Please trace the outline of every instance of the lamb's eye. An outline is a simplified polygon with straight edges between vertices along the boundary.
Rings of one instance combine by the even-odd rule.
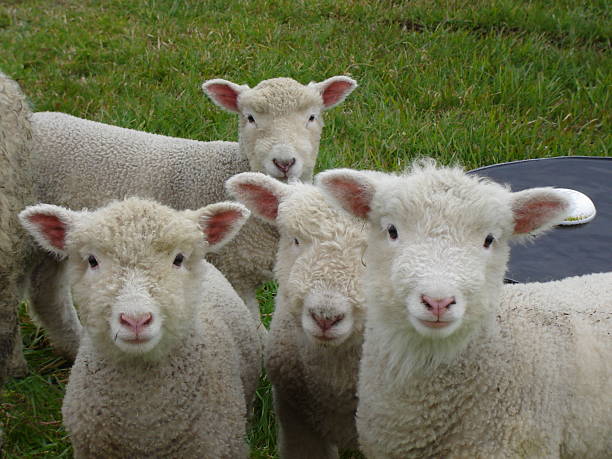
[[[248,122],[251,123],[255,123],[255,120],[253,116],[249,114],[247,117]]]
[[[387,230],[389,234],[389,236],[392,240],[396,240],[398,237],[398,232],[395,226],[391,224],[391,225],[388,226]]]
[[[89,255],[87,259],[88,263],[91,268],[96,268],[99,264],[97,260],[94,255]]]
[[[296,238],[294,238],[294,244],[295,246],[299,246],[300,244],[299,240]]]
[[[180,254],[177,254],[173,262],[173,265],[179,267],[181,266],[184,260],[184,256],[182,253],[178,253]]]
[[[310,122],[314,122],[316,118],[314,114],[312,116],[311,114],[308,121]]]
[[[485,239],[483,246],[485,248],[489,248],[493,242],[494,242],[495,238],[492,234],[488,234]]]

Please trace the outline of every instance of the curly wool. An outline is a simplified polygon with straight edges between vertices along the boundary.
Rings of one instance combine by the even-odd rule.
[[[432,162],[413,167],[409,174],[376,176],[348,170],[327,171],[317,176],[319,185],[348,211],[369,221],[364,287],[367,307],[367,324],[359,377],[357,424],[360,444],[368,458],[443,457],[603,457],[612,449],[612,411],[610,403],[602,402],[601,395],[612,391],[611,373],[612,273],[596,274],[549,283],[503,286],[509,251],[509,243],[549,229],[565,217],[569,203],[563,194],[549,188],[535,188],[512,193],[508,188],[466,174],[458,168],[437,168]]]
[[[307,87],[290,78],[276,78],[262,81],[250,91],[240,96],[240,104],[247,106],[255,112],[264,113],[269,113],[276,116],[281,116],[291,112],[305,110],[310,107],[320,104],[321,95],[313,88]]]
[[[289,78],[276,78],[263,81],[253,89],[245,85],[239,86],[224,80],[209,80],[202,87],[216,105],[228,110],[226,98],[230,92],[239,101],[228,106],[239,115],[239,142],[203,142],[161,136],[85,120],[60,113],[37,113],[33,116],[34,148],[34,178],[41,201],[76,208],[103,206],[111,200],[131,196],[150,198],[179,209],[196,208],[225,199],[223,184],[226,179],[237,173],[250,170],[259,170],[273,175],[281,173],[273,161],[294,159],[294,165],[287,174],[294,174],[303,180],[310,180],[318,152],[323,122],[321,112],[341,102],[357,86],[353,79],[339,76],[305,86]],[[274,227],[252,218],[236,238],[216,253],[209,254],[208,259],[223,272],[254,315],[259,321],[259,307],[255,294],[257,287],[271,279],[278,235]],[[75,356],[81,331],[79,322],[62,279],[64,268],[51,257],[42,255],[36,260],[30,281],[30,302],[32,310],[56,347],[70,359]],[[258,119],[256,128],[247,121],[247,112],[255,114]],[[311,112],[316,114],[316,119],[308,123],[308,117]],[[299,110],[310,109],[306,115]]]
[[[0,385],[3,384],[9,371],[15,375],[21,375],[28,369],[21,353],[21,342],[17,327],[17,306],[21,298],[19,284],[25,274],[30,260],[32,245],[18,221],[17,213],[26,206],[34,202],[34,196],[30,171],[31,128],[30,123],[31,113],[27,102],[17,83],[4,74],[0,72]]]
[[[260,375],[261,349],[255,325],[242,302],[222,275],[212,265],[208,265],[204,300],[198,311],[193,332],[183,337],[179,346],[172,350],[171,357],[160,362],[145,362],[102,360],[87,334],[83,337],[78,355],[72,370],[62,409],[63,419],[79,458],[101,457],[118,459],[128,457],[164,458],[169,457],[228,459],[248,456],[245,440],[245,426]]]
[[[240,154],[238,144],[233,142],[202,142],[151,134],[90,121],[59,113],[36,113],[33,117],[33,129],[35,137],[34,178],[40,200],[73,208],[96,208],[116,199],[134,195],[157,200],[177,209],[194,209],[226,198],[223,185],[227,178],[249,168],[247,160]],[[210,258],[232,283],[240,288],[239,293],[245,295],[262,283],[271,279],[277,240],[276,233],[268,224],[250,218],[235,238],[216,254],[209,254]],[[53,343],[73,359],[76,354],[80,327],[74,314],[66,313],[72,320],[60,321],[57,311],[66,308],[61,268],[53,256],[40,254],[32,283],[32,306],[40,321],[46,328]]]
[[[278,223],[281,235],[275,271],[279,286],[275,304],[275,310],[265,351],[265,367],[274,389],[274,399],[280,426],[279,448],[286,457],[299,458],[321,457],[338,458],[338,450],[358,449],[355,415],[357,407],[357,378],[362,345],[365,314],[360,279],[364,269],[361,259],[365,246],[366,236],[361,222],[342,214],[328,204],[315,186],[297,184],[291,195],[283,200],[279,208]],[[323,296],[329,291],[350,301],[354,323],[351,336],[338,345],[327,345],[315,342],[305,331],[302,325],[306,297],[318,293]],[[297,260],[293,260],[291,253],[294,237],[307,246]]]
[[[604,457],[612,448],[612,408],[601,394],[609,394],[612,389],[610,381],[612,347],[610,337],[612,322],[612,274],[606,273],[570,278],[556,282],[504,285],[494,327],[480,336],[476,336],[452,364],[440,364],[435,371],[414,374],[401,385],[393,383],[392,389],[384,393],[379,389],[392,384],[381,375],[387,374],[383,351],[373,342],[381,338],[377,332],[367,336],[362,363],[358,423],[361,440],[366,456],[374,458],[439,457],[560,457]]]
[[[363,338],[365,315],[360,279],[364,269],[361,258],[366,246],[362,223],[330,206],[316,187],[299,183],[287,185],[258,173],[243,173],[229,180],[226,185],[233,196],[261,218],[272,218],[280,234],[275,273],[278,284],[275,308],[265,349],[265,366],[272,385],[279,432],[279,450],[281,457],[302,458],[338,458],[338,449],[358,449],[355,423],[357,376]],[[322,332],[313,319],[313,313],[320,317],[342,318],[326,332],[329,342],[315,337]]]
[[[58,206],[40,205],[27,208],[21,215],[21,221],[44,248],[66,258],[70,286],[80,310],[83,328],[78,355],[71,373],[62,409],[64,422],[75,450],[75,457],[143,457],[228,458],[246,457],[245,427],[261,369],[261,344],[255,321],[229,283],[216,268],[204,260],[205,252],[233,235],[248,216],[248,211],[235,203],[219,203],[194,211],[179,211],[139,198],[128,198],[95,211],[74,212]],[[147,314],[151,320],[140,336],[149,336],[143,343],[129,344],[134,337],[125,334],[127,318]],[[219,236],[218,240],[205,239],[210,233]],[[209,233],[209,221],[218,221]],[[181,262],[174,262],[178,253],[182,255]],[[90,257],[97,261],[92,267]]]

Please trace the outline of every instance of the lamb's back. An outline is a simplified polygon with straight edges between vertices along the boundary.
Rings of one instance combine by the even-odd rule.
[[[226,198],[223,186],[225,180],[236,173],[249,170],[248,161],[241,156],[237,143],[220,141],[206,142],[163,136],[87,120],[57,112],[38,112],[32,116],[32,126],[34,141],[32,158],[34,177],[41,201],[76,208],[88,207],[93,208],[105,205],[108,201],[134,195],[155,200],[178,209],[195,209]]]

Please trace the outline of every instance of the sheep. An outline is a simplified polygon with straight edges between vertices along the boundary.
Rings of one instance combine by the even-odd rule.
[[[569,206],[566,196],[550,188],[535,188],[514,192],[499,184],[465,174],[460,168],[443,168],[426,161],[415,165],[408,174],[374,177],[352,170],[329,170],[317,176],[316,183],[344,210],[369,222],[365,261],[367,268],[363,281],[367,316],[362,360],[359,374],[357,424],[360,445],[368,458],[454,457],[608,457],[612,448],[612,406],[606,395],[612,393],[612,339],[612,273],[602,273],[547,283],[503,285],[511,240],[529,239],[563,220]]]
[[[200,207],[226,198],[223,186],[225,180],[237,173],[253,169],[285,179],[296,178],[311,180],[323,125],[322,112],[340,103],[356,86],[356,81],[344,76],[335,76],[324,81],[305,86],[289,78],[276,78],[263,81],[253,88],[218,79],[205,82],[202,88],[216,104],[239,115],[239,142],[204,142],[161,136],[85,120],[61,113],[34,113],[33,128],[35,138],[34,171],[38,193],[41,201],[74,208],[96,208],[112,200],[134,195],[155,200],[178,209]],[[237,237],[217,253],[208,254],[209,260],[227,277],[259,322],[259,308],[255,293],[257,287],[271,279],[278,236],[272,227],[260,221],[249,221]],[[53,257],[39,257],[31,279],[30,300],[32,308],[58,350],[70,359],[75,355],[80,334],[80,325],[62,278],[64,269]]]
[[[359,280],[363,270],[361,258],[366,245],[362,222],[329,206],[316,186],[298,183],[288,185],[260,173],[245,172],[232,177],[226,184],[229,194],[249,208],[254,215],[276,226],[280,235],[274,274],[278,282],[276,304],[264,353],[265,368],[273,387],[273,396],[279,431],[278,441],[281,458],[338,458],[338,449],[358,449],[355,423],[357,376],[362,344],[365,315]]]
[[[152,201],[129,197],[94,211],[74,211],[59,206],[44,204],[27,207],[19,216],[22,224],[45,250],[67,261],[67,277],[79,308],[83,329],[78,354],[70,375],[62,408],[63,419],[77,457],[140,458],[182,457],[234,458],[247,456],[245,437],[247,409],[256,389],[261,363],[261,345],[255,321],[229,283],[204,257],[206,251],[221,246],[233,237],[248,217],[249,211],[238,203],[221,202],[195,210],[177,211]]]
[[[21,340],[17,318],[17,306],[22,296],[22,286],[26,273],[26,266],[30,263],[32,247],[18,222],[17,214],[23,207],[34,202],[33,186],[30,175],[29,159],[31,144],[30,108],[18,84],[0,71],[0,386],[4,383],[8,375],[15,376],[24,376],[27,372],[27,365],[23,357]]]

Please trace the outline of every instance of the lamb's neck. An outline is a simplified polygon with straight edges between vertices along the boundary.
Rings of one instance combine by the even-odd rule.
[[[202,345],[201,335],[195,327],[185,332],[180,340],[175,340],[171,343],[167,342],[160,342],[152,351],[142,354],[129,354],[121,350],[114,345],[103,346],[97,345],[87,331],[84,331],[79,352],[84,352],[101,364],[111,366],[118,371],[128,371],[126,372],[140,371],[144,368],[150,369],[155,368],[161,371],[165,366],[169,366],[169,359],[175,363],[184,360],[188,361],[192,357],[194,352],[198,346]],[[166,358],[169,355],[173,355],[171,359]]]
[[[315,343],[302,332],[300,342],[301,358],[307,368],[314,369],[313,372],[322,376],[326,379],[334,379],[343,380],[347,378],[340,375],[352,375],[357,373],[362,350],[363,338],[361,334],[349,337],[346,341],[336,346]]]
[[[385,376],[389,383],[403,385],[408,379],[416,376],[421,377],[426,377],[439,371],[441,367],[451,368],[459,364],[472,348],[486,347],[489,343],[494,342],[497,335],[497,328],[495,324],[495,316],[473,331],[460,330],[458,334],[445,339],[433,339],[422,336],[414,330],[388,323],[371,323],[366,336],[366,348],[375,350],[378,359],[386,363],[384,368]]]

